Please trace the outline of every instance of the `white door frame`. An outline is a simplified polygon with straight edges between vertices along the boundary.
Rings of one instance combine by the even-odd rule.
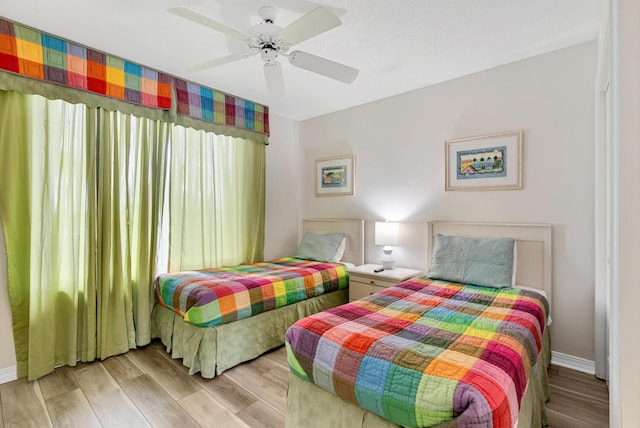
[[[595,169],[595,338],[596,376],[609,380],[609,422],[611,427],[618,427],[620,422],[620,358],[619,313],[620,261],[620,217],[619,190],[620,186],[619,93],[619,0],[607,0],[604,5],[599,42],[599,52],[598,75],[596,83],[596,128]]]
[[[611,115],[611,47],[610,28],[608,16],[609,10],[605,8],[599,40],[599,59],[596,84],[595,169],[595,299],[594,307],[595,317],[594,333],[595,353],[595,375],[602,379],[608,379],[608,359],[609,355],[608,330],[610,315],[609,297],[611,288],[612,236],[612,188]]]

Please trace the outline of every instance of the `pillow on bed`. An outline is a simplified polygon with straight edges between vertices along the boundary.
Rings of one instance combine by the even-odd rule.
[[[450,236],[437,234],[431,264],[427,277],[435,279],[439,279],[468,284],[498,288],[505,288],[512,287],[515,274],[514,268],[515,260],[514,256],[515,240],[511,238],[471,238],[456,236]]]
[[[333,257],[328,261],[336,263],[341,261],[345,251],[346,247],[346,236],[343,236],[342,240],[341,240],[337,250]]]
[[[346,235],[342,233],[331,233],[325,234],[305,233],[299,246],[298,251],[295,257],[301,259],[329,262],[339,262],[344,252]]]

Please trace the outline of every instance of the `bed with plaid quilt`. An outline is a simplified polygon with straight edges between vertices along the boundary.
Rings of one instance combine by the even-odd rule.
[[[193,271],[176,272],[159,275],[154,283],[157,302],[183,316],[185,321],[201,327],[218,325],[231,322],[348,287],[348,274],[345,266],[339,263],[331,263],[303,260],[289,257],[267,262]]]
[[[365,298],[299,320],[287,331],[285,340],[290,369],[296,375],[345,400],[403,426],[424,427],[451,422],[460,427],[512,427],[517,420],[520,403],[528,380],[538,361],[549,307],[545,297],[533,291],[514,288],[501,289],[480,287],[424,278],[415,278]]]

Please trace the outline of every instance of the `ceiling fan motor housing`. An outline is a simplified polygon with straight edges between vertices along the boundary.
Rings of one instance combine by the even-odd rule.
[[[256,51],[260,51],[261,59],[267,64],[273,64],[277,59],[278,53],[285,53],[289,48],[288,44],[279,38],[278,35],[282,28],[270,22],[270,18],[267,18],[268,14],[260,15],[263,16],[264,22],[250,28],[248,33],[253,37],[248,43],[250,48]],[[275,17],[275,9],[272,16]]]

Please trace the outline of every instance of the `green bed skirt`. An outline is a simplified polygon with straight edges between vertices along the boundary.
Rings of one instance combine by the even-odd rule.
[[[398,428],[398,425],[375,414],[361,408],[302,379],[290,372],[289,376],[287,398],[286,428],[314,428],[337,427],[362,428]],[[517,428],[540,428],[548,425],[545,403],[549,400],[547,370],[551,360],[550,339],[550,329],[546,328],[544,333],[542,350],[539,362],[527,386],[521,405]],[[454,420],[450,423],[438,425],[437,428],[452,428],[457,426]]]
[[[198,327],[186,322],[182,317],[171,310],[156,303],[152,315],[152,338],[159,338],[173,358],[182,358],[184,366],[189,368],[189,374],[201,373],[202,378],[212,378],[240,363],[256,358],[265,352],[284,344],[284,336],[287,329],[298,320],[318,312],[346,303],[348,299],[348,288],[279,308],[227,324],[209,327]]]

